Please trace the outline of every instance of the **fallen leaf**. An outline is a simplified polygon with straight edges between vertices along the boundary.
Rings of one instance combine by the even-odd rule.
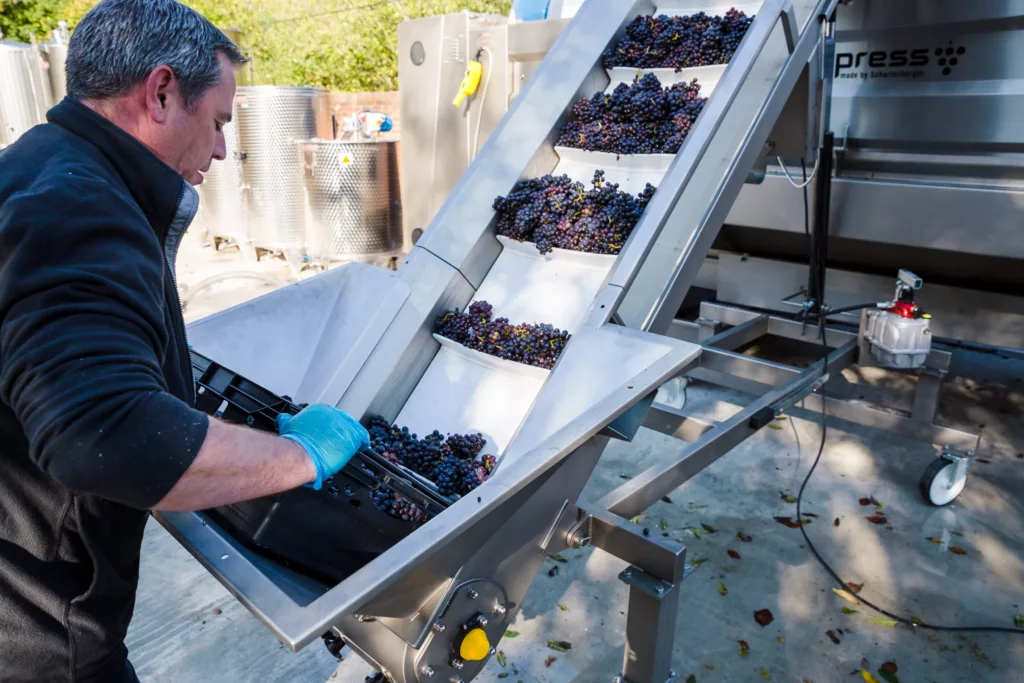
[[[554,577],[558,575],[559,571],[559,567],[558,566],[554,566],[549,569],[548,574],[549,577]]]
[[[875,506],[876,511],[879,511],[885,508],[885,505],[881,503],[877,503]]]
[[[673,501],[666,495],[661,498],[662,501],[667,503],[669,504],[673,504]]]
[[[952,553],[959,555],[967,555],[967,551],[957,546],[948,546],[948,550]]]
[[[981,661],[988,661],[987,657],[984,653],[979,647],[975,646],[973,652],[974,656]]]
[[[716,669],[717,668],[713,665],[705,663],[703,666],[706,670],[712,671]]]
[[[765,668],[761,668],[760,672],[762,677],[766,680],[771,680],[771,676],[770,675],[766,670]]]
[[[850,591],[858,595],[862,589],[864,584],[862,583],[847,582],[846,585]]]
[[[741,559],[741,556],[737,551],[730,549],[726,552],[730,557],[737,560]]]
[[[917,617],[912,615],[911,618],[911,622],[915,625],[921,625],[924,623]]]
[[[802,512],[800,513],[802,517],[817,518],[820,516],[816,514],[809,512]]]
[[[889,531],[893,531],[894,529],[895,528],[891,525],[887,525],[885,528]]]
[[[509,638],[514,638],[518,637],[521,633],[511,630],[506,630],[504,637]]]
[[[718,582],[718,591],[720,595],[725,596],[728,594],[728,590],[726,586],[722,581]]]
[[[1024,616],[1020,615],[1014,616],[1014,626],[1018,628],[1024,628]]]
[[[789,418],[786,417],[788,416],[782,415],[775,418],[778,421],[785,421]]]
[[[867,506],[871,504],[871,498],[863,497],[859,499],[859,504],[862,506]]]
[[[507,665],[507,659],[503,651],[498,651],[496,657],[497,660],[500,666],[503,668]]]
[[[693,526],[683,527],[682,531],[691,533],[695,538],[700,539],[701,537],[701,532]]]
[[[898,672],[898,667],[895,662],[888,661],[881,664],[880,670],[889,672],[894,674]]]
[[[700,566],[704,563],[708,561],[708,558],[697,558],[692,561],[691,565],[694,569]]]
[[[836,588],[832,588],[833,592],[838,596],[845,600],[854,604],[860,604],[860,601],[851,593],[845,590]]]
[[[873,618],[868,620],[869,623],[881,626],[893,627],[897,626],[898,622],[892,619],[882,618]]]
[[[696,679],[695,675],[692,674],[687,677],[686,682],[687,683],[696,683]]]
[[[963,537],[965,535],[961,532],[957,531],[952,531],[951,534],[959,537]]]
[[[707,533],[712,534],[717,532],[717,529],[710,525],[702,522],[701,525],[702,527]]]
[[[781,636],[780,635],[777,639],[778,642],[781,643],[785,643],[785,638]]]
[[[222,614],[222,610],[218,608],[214,608],[212,611],[212,612],[214,615],[218,615]]]
[[[862,658],[860,665],[860,669],[865,670],[870,670],[870,664],[866,658]]]
[[[557,658],[553,656],[549,656],[545,659],[544,666],[546,667],[550,667],[553,662],[557,661]]]
[[[511,675],[510,672],[502,672],[504,673],[499,673],[497,676],[498,679],[503,679],[508,677]]]
[[[792,504],[797,502],[797,498],[791,495],[784,492],[780,492],[781,494],[781,498],[784,502]]]
[[[688,509],[692,510],[696,510],[701,509],[707,507],[707,505],[692,503],[692,502],[688,504]]]
[[[619,477],[624,480],[629,480],[633,478],[629,475],[623,474],[619,474]]]
[[[571,642],[563,641],[549,640],[547,642],[547,647],[556,651],[561,652],[566,652],[572,648]]]
[[[669,537],[670,535],[669,533],[665,532],[663,532],[662,535],[664,537]]]
[[[774,423],[770,423],[767,425],[770,429],[777,430],[782,430],[782,426]]]
[[[659,528],[663,530],[668,528],[668,523],[665,519],[661,519],[659,522]]]
[[[832,629],[826,631],[826,635],[831,639],[834,644],[839,645],[841,641]]]
[[[859,611],[848,607],[843,607],[842,609],[842,613],[846,615],[849,615],[859,613]]]
[[[639,516],[635,516],[629,520],[631,523],[635,524],[639,524],[641,520],[641,516],[637,515]]]
[[[991,464],[991,460],[983,458],[975,458],[975,462],[985,464]],[[984,428],[983,425],[982,428]]]
[[[869,671],[862,669],[860,673],[865,683],[878,683],[877,679],[872,675]]]
[[[800,528],[801,524],[806,525],[811,523],[811,520],[807,519],[802,520],[799,522],[791,517],[786,517],[776,516],[773,520],[789,528],[794,529]]]
[[[889,523],[885,516],[879,515],[875,515],[873,516],[867,516],[866,518],[870,523],[878,525],[883,525]]]
[[[894,672],[891,672],[884,669],[880,668],[878,674],[879,672],[880,677],[886,681],[886,683],[900,683],[898,678]]]
[[[774,619],[774,617],[770,610],[766,609],[761,609],[753,613],[755,621],[762,627],[765,627],[771,623]]]
[[[559,554],[557,554],[549,557],[553,560],[560,563],[566,563],[569,561],[568,560]]]
[[[737,641],[740,646],[739,655],[742,657],[746,657],[749,653],[749,644],[744,640],[739,640]]]
[[[737,532],[736,538],[742,542],[748,543],[752,541],[752,536],[746,534],[741,530]]]
[[[569,608],[562,604],[557,604],[558,609],[559,609],[564,612],[570,611],[569,610]]]
[[[932,543],[937,544],[942,544],[942,540],[938,538],[930,536],[925,538],[927,539],[926,540]]]

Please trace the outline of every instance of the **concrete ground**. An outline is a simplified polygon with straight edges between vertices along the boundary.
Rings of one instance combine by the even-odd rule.
[[[880,682],[882,664],[895,663],[900,681],[973,682],[1024,681],[1024,638],[1006,634],[937,632],[877,621],[882,616],[840,597],[798,531],[777,523],[773,517],[795,515],[794,497],[817,452],[821,434],[820,417],[799,412],[762,431],[692,479],[642,516],[642,525],[685,543],[690,564],[700,564],[683,586],[673,662],[683,681],[871,681],[859,673],[863,666]],[[896,613],[934,624],[1014,626],[1014,617],[1024,614],[1024,399],[1020,365],[984,358],[985,380],[957,378],[947,384],[940,412],[943,420],[984,428],[985,445],[959,500],[941,510],[923,504],[917,491],[919,476],[937,454],[930,445],[838,421],[829,421],[823,457],[804,495],[803,510],[817,515],[806,529],[814,545],[844,579],[864,585],[859,595]],[[371,671],[358,657],[349,656],[339,665],[317,644],[293,656],[161,529],[152,524],[143,551],[142,586],[127,645],[143,681],[331,681],[355,683]],[[620,671],[628,590],[616,577],[625,564],[597,549],[564,552],[565,563],[546,560],[510,630],[518,634],[499,643],[507,665],[492,659],[479,682],[607,682]],[[585,492],[584,499],[595,499],[631,476],[678,453],[679,442],[643,429],[633,443],[612,442]],[[686,390],[687,407],[707,417],[724,420],[751,397],[699,384]],[[242,281],[209,290],[190,305],[190,319],[267,290]],[[882,406],[906,402],[905,379],[866,370],[848,379],[881,396]],[[214,258],[195,241],[183,253],[195,265],[187,277],[202,278],[212,269],[234,267],[225,253]],[[754,621],[754,611],[768,609],[775,619],[764,628]],[[546,648],[549,638],[573,644],[566,654]],[[884,507],[862,506],[858,500],[872,497]],[[865,518],[881,514],[888,523],[874,525]],[[663,397],[682,403],[682,391]]]

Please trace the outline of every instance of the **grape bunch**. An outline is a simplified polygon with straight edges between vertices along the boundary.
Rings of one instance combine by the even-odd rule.
[[[519,181],[507,196],[496,198],[492,206],[498,215],[497,234],[522,242],[533,241],[540,253],[548,253],[554,248],[601,254],[618,254],[638,221],[655,190],[649,183],[637,197],[620,191],[617,184],[605,182],[603,171],[596,171],[590,189],[566,176],[547,176]]]
[[[434,325],[437,333],[470,348],[504,359],[548,369],[553,368],[570,337],[569,333],[547,324],[536,325],[525,323],[513,325],[505,318],[494,319],[492,306],[486,302],[480,301],[472,303],[467,312],[451,311],[440,316]],[[457,447],[449,436],[448,444],[454,452]]]
[[[727,11],[724,16],[711,16],[703,12],[687,16],[639,16],[627,25],[625,37],[602,53],[603,65],[607,68],[619,66],[642,68],[672,68],[678,71],[684,68],[727,63],[738,48],[753,19],[735,8]]]
[[[378,416],[369,421],[370,447],[393,463],[403,466],[435,483],[443,496],[464,496],[485,481],[493,469],[496,460],[493,455],[480,456],[486,442],[481,434],[450,434],[446,437],[436,430],[422,439],[404,427],[399,427]],[[374,502],[380,510],[405,521],[418,521],[413,513],[419,508],[389,489],[381,494],[380,486],[374,494]]]
[[[664,90],[656,74],[648,73],[631,84],[621,83],[609,94],[599,92],[589,99],[579,99],[572,108],[572,119],[563,127],[557,144],[585,150],[629,154],[677,153],[681,145],[701,111],[707,99],[699,96],[700,87],[696,79],[689,83],[677,83]]]
[[[396,519],[408,522],[418,522],[423,521],[423,511],[416,505],[390,488],[386,485],[380,485],[371,495],[372,503],[381,511]]]

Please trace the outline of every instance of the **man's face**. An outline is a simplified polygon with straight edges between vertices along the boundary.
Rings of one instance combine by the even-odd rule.
[[[167,131],[170,135],[165,141],[165,160],[191,184],[198,185],[204,181],[203,173],[209,170],[213,159],[222,160],[227,156],[223,128],[232,119],[232,105],[236,87],[236,82],[233,65],[225,55],[219,53],[220,77],[218,84],[206,91],[194,104],[191,111],[182,105],[174,107],[169,115]]]

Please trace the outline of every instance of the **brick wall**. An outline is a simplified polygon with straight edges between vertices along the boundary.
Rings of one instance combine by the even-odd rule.
[[[382,134],[382,139],[400,139],[399,92],[366,92],[352,93],[330,92],[330,102],[332,111],[341,118],[349,116],[366,110],[381,111],[390,115],[393,120],[393,130],[388,133]]]

